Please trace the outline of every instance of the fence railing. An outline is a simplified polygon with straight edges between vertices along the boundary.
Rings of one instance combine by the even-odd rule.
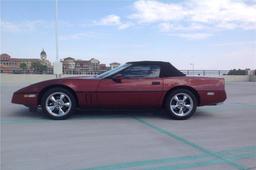
[[[208,76],[210,77],[227,75],[229,71],[230,70],[180,70],[180,71],[189,76]],[[91,75],[91,76],[103,73],[105,71],[89,72],[85,71],[82,71],[78,72],[63,72],[63,74],[72,75]],[[53,74],[53,72],[52,72],[48,71],[50,72],[42,72],[44,73],[36,72],[0,72],[1,73],[19,74]],[[256,75],[256,70],[255,73],[252,75]]]
[[[185,74],[187,75],[196,76],[220,76],[228,74],[229,70],[179,70],[181,71]]]

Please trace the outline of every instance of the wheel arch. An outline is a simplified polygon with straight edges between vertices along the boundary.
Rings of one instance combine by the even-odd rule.
[[[192,87],[184,85],[180,86],[176,86],[168,90],[165,95],[162,103],[162,106],[163,108],[168,95],[172,92],[178,89],[185,89],[191,91],[195,96],[197,100],[197,104],[199,107],[200,103],[200,96],[198,92]]]
[[[41,101],[44,93],[50,89],[55,88],[62,88],[67,90],[72,93],[75,98],[76,102],[76,105],[78,108],[79,104],[78,98],[74,90],[71,88],[69,86],[56,84],[57,85],[51,85],[44,88],[40,91],[38,97],[38,101],[37,101],[40,106],[41,102]]]

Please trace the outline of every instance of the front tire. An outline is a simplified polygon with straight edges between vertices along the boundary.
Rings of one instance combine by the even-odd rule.
[[[74,95],[68,90],[64,88],[60,88],[56,87],[58,88],[53,88],[46,91],[42,97],[41,103],[43,112],[50,118],[56,120],[61,120],[66,119],[71,116],[71,115],[74,111],[76,107],[76,101]]]
[[[184,89],[177,89],[168,94],[167,98],[165,102],[165,107],[167,115],[172,119],[179,120],[184,120],[189,118],[195,113],[197,106],[197,100],[195,96],[190,90]]]

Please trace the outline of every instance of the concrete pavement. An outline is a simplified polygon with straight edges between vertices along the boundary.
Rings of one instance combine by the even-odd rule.
[[[30,112],[24,106],[11,104],[10,101],[12,93],[26,84],[1,84],[1,169],[6,170],[25,169],[23,170],[69,169],[73,170],[88,169],[179,169],[256,169],[256,82],[227,82],[226,87],[228,98],[224,104],[216,106],[210,106],[198,108],[197,112],[191,119],[183,121],[170,120],[161,115],[159,111],[79,111],[70,119],[62,121],[56,121],[48,119],[40,113]]]

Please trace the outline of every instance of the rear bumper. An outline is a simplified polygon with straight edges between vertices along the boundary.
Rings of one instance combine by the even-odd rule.
[[[209,105],[216,105],[220,103],[223,103],[226,99],[227,98],[225,90],[216,90],[212,91],[201,91],[199,92],[200,98],[200,104],[199,104],[200,106]]]
[[[15,92],[12,97],[12,101],[11,102],[15,104],[20,104],[30,107],[37,107],[38,103],[37,96],[37,94],[29,94],[19,93]]]

